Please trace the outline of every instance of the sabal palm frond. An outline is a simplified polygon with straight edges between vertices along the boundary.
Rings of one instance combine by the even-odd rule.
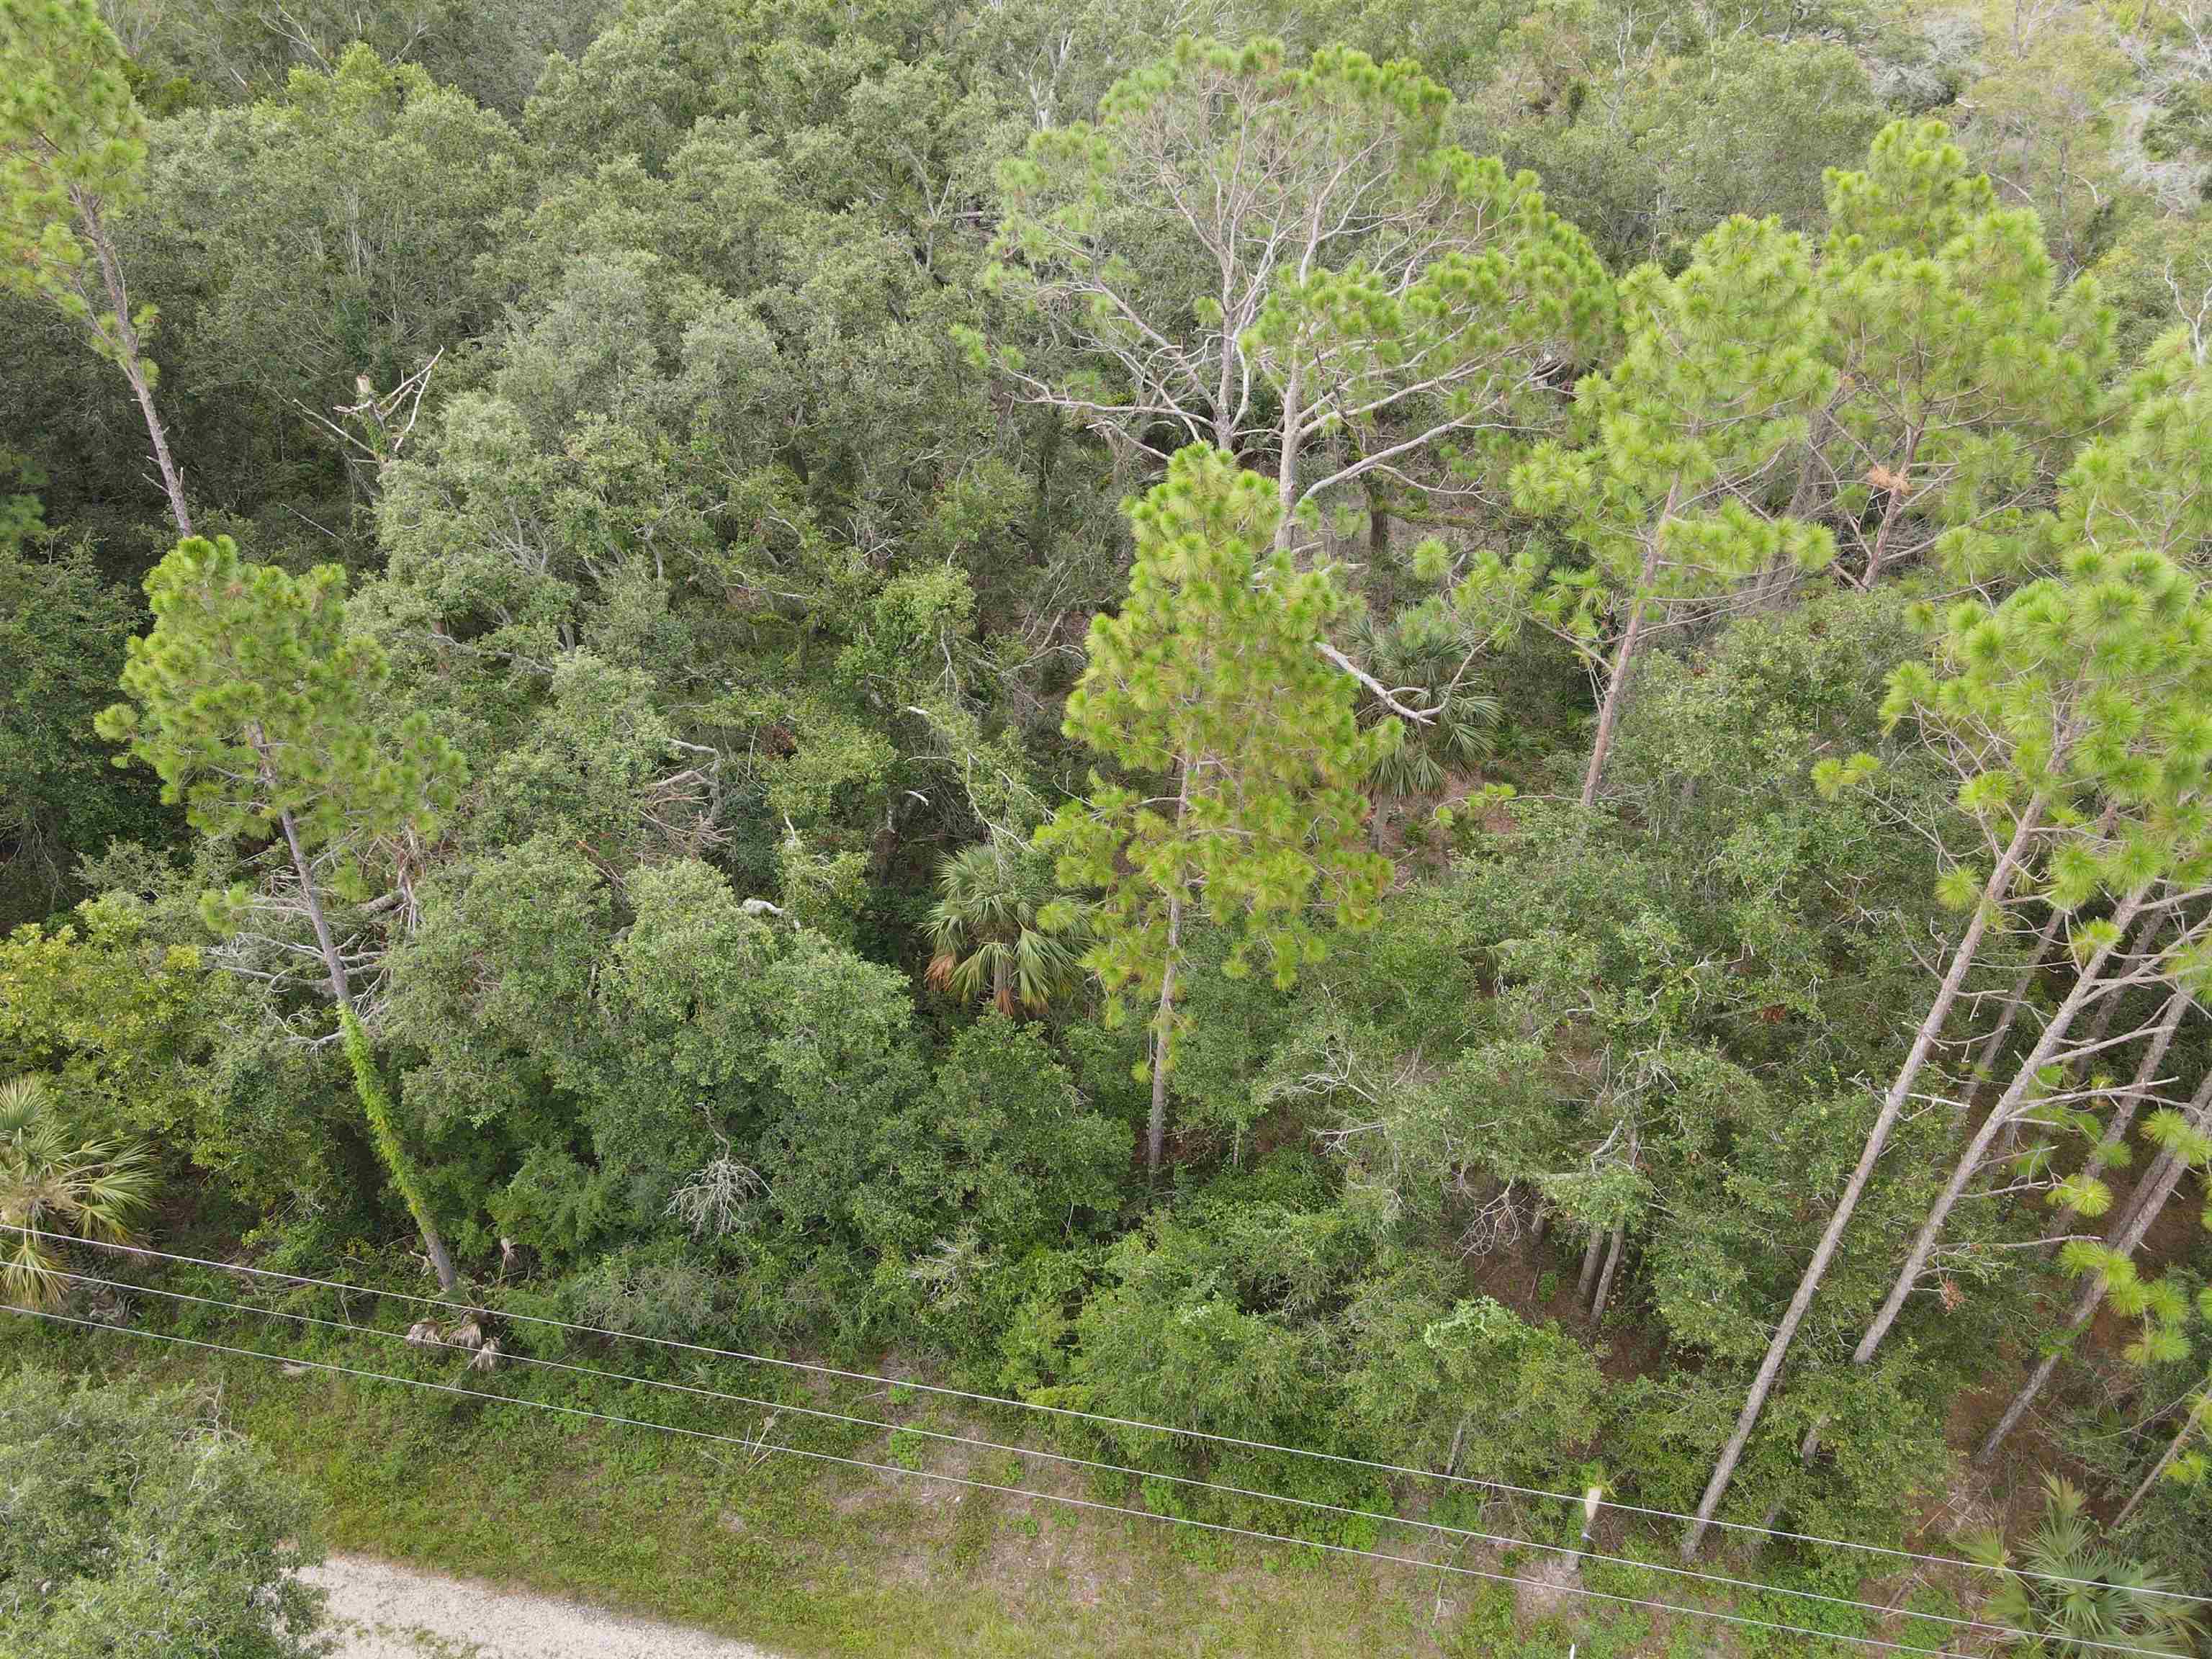
[[[2011,1571],[2011,1556],[1994,1534],[1984,1534],[1966,1541],[1970,1558],[2008,1572],[2002,1589],[1984,1605],[1984,1618],[2035,1633],[2019,1650],[2049,1659],[2090,1659],[2116,1645],[2142,1652],[2182,1655],[2192,1654],[2197,1626],[2187,1603],[2173,1599],[2180,1583],[2103,1548],[2082,1492],[2063,1477],[2046,1475],[2045,1520],[2021,1547],[2021,1564],[2034,1578]]]
[[[933,986],[963,1000],[988,1000],[1010,1017],[1019,1008],[1038,1012],[1080,983],[1082,939],[1068,931],[1047,932],[1038,925],[1038,914],[1054,896],[1042,857],[1005,839],[995,838],[958,851],[942,863],[938,876],[939,895],[927,926],[934,952],[927,976]]]
[[[1425,726],[1407,726],[1404,741],[1378,761],[1371,779],[1379,793],[1395,796],[1427,793],[1443,787],[1447,769],[1469,769],[1491,757],[1503,711],[1498,698],[1466,677],[1468,651],[1442,615],[1415,608],[1382,625],[1365,617],[1353,626],[1354,644],[1370,672],[1386,684],[1411,691],[1416,702],[1437,710],[1435,720]]]
[[[51,1236],[65,1232],[117,1243],[128,1241],[135,1224],[150,1206],[155,1170],[141,1149],[126,1144],[82,1139],[65,1120],[47,1078],[33,1074],[0,1083],[0,1287],[11,1301],[44,1309],[58,1299],[61,1285]]]

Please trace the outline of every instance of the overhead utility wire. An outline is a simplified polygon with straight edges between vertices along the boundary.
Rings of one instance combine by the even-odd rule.
[[[789,1413],[1102,1473],[1162,1482],[1234,1497],[1285,1504],[1310,1511],[1397,1525],[1462,1540],[1580,1559],[1741,1590],[1792,1597],[1888,1617],[1896,1611],[1886,1604],[1773,1584],[1566,1545],[1556,1544],[1190,1477],[1143,1469],[1053,1451],[844,1413],[823,1408],[549,1359],[501,1349],[497,1357],[503,1361],[764,1409],[774,1414]],[[91,1285],[361,1335],[471,1355],[480,1351],[471,1345],[273,1308],[264,1308],[57,1269],[58,1276]],[[1921,1613],[1911,1616],[1979,1633],[2033,1640],[2035,1632],[2002,1624],[1938,1613]],[[2138,1651],[2122,1644],[2084,1639],[2080,1646],[2127,1653]]]
[[[100,1240],[84,1239],[0,1222],[0,1229],[50,1240],[347,1293],[362,1294],[621,1341],[632,1341],[684,1352],[958,1399],[988,1406],[1092,1422],[1253,1450],[1267,1451],[1386,1474],[1581,1506],[1585,1497],[1494,1480],[1060,1407],[672,1339],[592,1326],[370,1285],[356,1285]],[[1958,1557],[1715,1519],[1705,1523],[1713,1528],[1957,1569],[2094,1589],[2100,1581],[2013,1567],[2002,1567]],[[1607,1499],[1605,1507],[1621,1513],[1687,1522],[1696,1518],[1685,1513]],[[2212,1595],[2145,1589],[2142,1595],[2212,1606]]]
[[[654,1430],[687,1438],[738,1447],[754,1455],[784,1455],[889,1474],[903,1475],[1015,1497],[1415,1569],[1550,1590],[1616,1604],[1935,1659],[1960,1659],[1954,1650],[1825,1631],[1570,1584],[1555,1585],[1454,1563],[1438,1562],[1176,1516],[926,1470],[921,1470],[617,1414],[227,1345],[64,1315],[15,1304],[0,1304],[0,1311],[82,1328],[146,1340],[499,1404],[520,1406],[621,1426]],[[2155,1650],[2126,1647],[2116,1650],[2143,1659],[2160,1659]]]

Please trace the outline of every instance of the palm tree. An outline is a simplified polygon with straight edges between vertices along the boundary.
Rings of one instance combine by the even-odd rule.
[[[1046,932],[1037,925],[1038,913],[1054,896],[1049,872],[1042,856],[1008,838],[994,835],[989,841],[963,848],[943,861],[938,872],[938,896],[927,927],[934,951],[926,975],[933,987],[964,1000],[987,1000],[1011,1017],[1018,1008],[1036,1013],[1080,983],[1082,940],[1071,932]]]
[[[82,1140],[64,1119],[46,1078],[33,1074],[0,1083],[0,1220],[9,1229],[0,1237],[0,1285],[10,1301],[41,1309],[58,1300],[62,1281],[47,1235],[71,1230],[85,1237],[121,1242],[129,1238],[131,1224],[149,1206],[155,1171],[141,1149],[129,1144]]]
[[[2102,1548],[2083,1492],[2062,1477],[2046,1475],[2045,1520],[2021,1549],[2025,1569],[2041,1577],[2028,1579],[2008,1570],[2002,1587],[1984,1607],[1983,1620],[2033,1632],[2021,1650],[2040,1659],[2090,1659],[2116,1645],[2138,1653],[2191,1654],[2196,1627],[2188,1603],[2172,1599],[2179,1583]],[[1964,1540],[1967,1555],[1988,1566],[2009,1570],[2011,1559],[2000,1538],[1989,1532]]]
[[[1445,617],[1431,609],[1415,608],[1382,625],[1364,615],[1352,629],[1359,653],[1376,678],[1412,696],[1414,704],[1438,710],[1435,720],[1425,726],[1407,725],[1403,741],[1378,761],[1370,779],[1377,793],[1392,799],[1431,793],[1446,787],[1450,771],[1470,772],[1492,756],[1503,710],[1498,698],[1468,678],[1472,656]]]

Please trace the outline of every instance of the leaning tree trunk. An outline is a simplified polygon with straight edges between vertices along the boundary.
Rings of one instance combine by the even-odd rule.
[[[1871,1177],[1871,1174],[1956,1001],[1989,921],[2004,901],[2032,840],[2042,803],[2039,795],[2030,799],[1987,882],[1953,956],[1951,965],[1923,1017],[1905,1061],[1887,1093],[1855,1167],[1765,1352],[1731,1435],[1724,1444],[1681,1547],[1684,1559],[1692,1559],[1725,1493],[1802,1321],[1839,1248],[1841,1238]]]
[[[337,1008],[349,1060],[375,1145],[420,1231],[426,1251],[443,1292],[451,1296],[458,1287],[458,1274],[392,1121],[389,1099],[375,1073],[366,1036],[356,1010],[343,956],[338,951],[294,820],[289,811],[278,815]]]
[[[1889,1293],[1853,1354],[1854,1364],[1869,1364],[1890,1331],[1940,1239],[1950,1213],[1980,1166],[1993,1141],[2021,1107],[2040,1072],[2055,1056],[2074,1018],[2088,1000],[2117,945],[2106,944],[2094,953],[2008,1087],[1955,1164],[1949,1179],[1928,1215]],[[2113,919],[2115,932],[2122,936],[2133,922],[2150,890],[2147,884],[2128,895]]]
[[[153,397],[151,373],[141,352],[139,338],[131,314],[126,285],[98,201],[81,192],[71,191],[81,226],[92,243],[112,309],[113,325],[110,345],[141,409],[157,466],[179,535],[189,538],[193,532],[179,471],[174,461]],[[95,333],[102,331],[95,320]]]
[[[1628,620],[1613,659],[1580,797],[1580,805],[1587,810],[1595,805],[1607,758],[1623,708],[1652,587],[1657,576],[1663,540],[1679,496],[1679,478],[1670,488],[1658,520],[1651,531]]]
[[[2051,908],[2028,958],[2017,975],[1996,1026],[1976,1053],[1968,1083],[1954,1113],[1954,1132],[1962,1131],[1975,1098],[1993,1071],[2049,952],[2064,915],[2055,906]]]
[[[2125,1528],[2136,1508],[2181,1455],[2187,1439],[2200,1422],[2212,1415],[2212,1396],[2202,1394],[2189,1402],[2181,1422],[2160,1458],[2131,1494],[2112,1523],[2111,1531],[2117,1532]]]
[[[2133,1255],[2190,1166],[2170,1150],[2162,1152],[2146,1177],[2143,1189],[2107,1241],[2106,1248],[2118,1255]],[[2056,1346],[2044,1357],[1976,1452],[1975,1463],[1986,1467],[2024,1416],[2055,1371],[2064,1350]],[[2105,1300],[2109,1286],[2105,1274],[2091,1273],[2077,1294],[2065,1332],[2069,1339],[2087,1324]],[[2192,1122],[2202,1127],[2212,1099],[2212,1070],[2209,1070],[2187,1109]]]
[[[2144,1054],[2130,1084],[2118,1098],[2112,1120],[2082,1167],[2081,1176],[2084,1182],[2094,1182],[2102,1173],[2107,1161],[2105,1147],[2124,1139],[2155,1079],[2155,1073],[2172,1042],[2189,1000],[2187,994],[2178,989],[2170,994]],[[2079,1212],[2070,1202],[2061,1208],[2053,1224],[2061,1235]],[[2053,1237],[2040,1253],[2046,1261],[2055,1254],[2062,1240]]]

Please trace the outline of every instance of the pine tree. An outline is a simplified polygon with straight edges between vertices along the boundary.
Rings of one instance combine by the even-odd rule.
[[[1350,683],[1333,670],[1317,647],[1347,603],[1326,569],[1300,571],[1275,542],[1279,508],[1271,484],[1218,451],[1194,445],[1174,456],[1166,479],[1129,509],[1137,549],[1128,597],[1120,613],[1093,619],[1086,669],[1067,702],[1064,730],[1146,784],[1110,784],[1093,773],[1090,799],[1069,804],[1037,832],[1065,885],[1098,889],[1103,896],[1087,918],[1096,940],[1085,959],[1107,988],[1112,1019],[1132,995],[1152,1002],[1148,1166],[1157,1176],[1164,1150],[1178,983],[1193,920],[1202,914],[1229,933],[1228,973],[1243,974],[1256,958],[1285,987],[1326,950],[1317,911],[1350,927],[1366,924],[1390,881],[1390,863],[1366,846],[1361,778],[1399,735],[1395,721],[1361,731]]]
[[[2120,1314],[2145,1320],[2144,1335],[2130,1350],[2136,1359],[2169,1361],[2186,1357],[2189,1346],[2178,1329],[2185,1316],[2185,1300],[2172,1284],[2142,1280],[2133,1258],[2187,1171],[2212,1163],[2212,1071],[2209,1071],[2185,1109],[2155,1113],[2145,1133],[2162,1149],[2142,1179],[2136,1196],[2101,1243],[2074,1239],[2061,1254],[2062,1266],[2081,1280],[2063,1334],[2048,1344],[2041,1359],[1975,1453],[1976,1463],[1987,1466],[2047,1383],[2069,1347],[2109,1297]]]
[[[414,1215],[443,1287],[456,1283],[452,1261],[399,1147],[380,1082],[375,1085],[346,960],[331,928],[313,855],[327,848],[350,860],[369,840],[408,830],[427,836],[456,799],[465,774],[461,757],[415,713],[386,732],[376,729],[371,697],[389,671],[375,643],[344,631],[344,572],[325,565],[297,578],[275,567],[245,564],[229,537],[185,538],[145,579],[155,623],[148,634],[131,641],[121,683],[130,699],[102,712],[99,732],[159,774],[165,799],[183,805],[189,823],[208,836],[253,841],[283,836],[378,1146]]]
[[[1820,285],[1836,393],[1816,420],[1813,457],[1800,486],[1799,509],[1832,522],[1856,554],[1854,578],[1864,585],[1936,545],[1948,531],[1966,526],[1984,544],[2046,506],[2074,441],[2096,420],[2112,355],[2114,313],[2089,281],[2060,286],[2033,210],[2000,210],[1986,176],[1972,173],[1941,121],[1895,122],[1875,138],[1866,169],[1827,177],[1831,227],[1821,252]]]
[[[1512,473],[1514,499],[1522,510],[1564,518],[1589,562],[1553,571],[1537,614],[1577,647],[1605,686],[1581,800],[1594,805],[1640,650],[1679,612],[1711,609],[1738,582],[1779,563],[1815,570],[1834,556],[1827,531],[1761,510],[1759,482],[1805,435],[1808,414],[1825,400],[1834,377],[1819,356],[1820,323],[1810,263],[1802,239],[1772,223],[1735,218],[1700,240],[1692,264],[1678,277],[1646,265],[1626,278],[1620,290],[1627,351],[1614,369],[1577,387],[1577,424],[1586,441],[1575,449],[1547,443]]]
[[[2184,574],[2155,554],[2115,560],[2086,550],[2075,555],[2063,575],[2029,585],[1997,605],[1963,600],[1943,617],[1935,665],[1909,663],[1893,677],[1883,714],[1892,726],[1912,718],[1926,744],[1960,772],[1958,803],[1997,851],[1986,877],[1961,864],[1945,878],[1941,896],[1968,915],[1944,975],[1869,1128],[1859,1158],[1764,1356],[1686,1535],[1684,1554],[1692,1554],[1727,1489],[1813,1299],[1833,1262],[1847,1226],[1955,1006],[1985,932],[2051,835],[2079,832],[2100,788],[2126,799],[2158,786],[2157,769],[2145,759],[2146,737],[2188,735],[2175,695],[2201,655],[2204,617]],[[1815,782],[1831,791],[1866,777],[1875,763],[1863,757],[1823,763]],[[2072,906],[2089,893],[2059,896]]]
[[[94,349],[120,368],[138,402],[179,533],[193,534],[182,482],[153,398],[158,370],[143,349],[156,314],[150,305],[132,308],[112,233],[112,219],[142,195],[146,155],[144,116],[135,102],[125,72],[127,58],[94,0],[0,0],[0,283],[44,296],[88,332]]]

